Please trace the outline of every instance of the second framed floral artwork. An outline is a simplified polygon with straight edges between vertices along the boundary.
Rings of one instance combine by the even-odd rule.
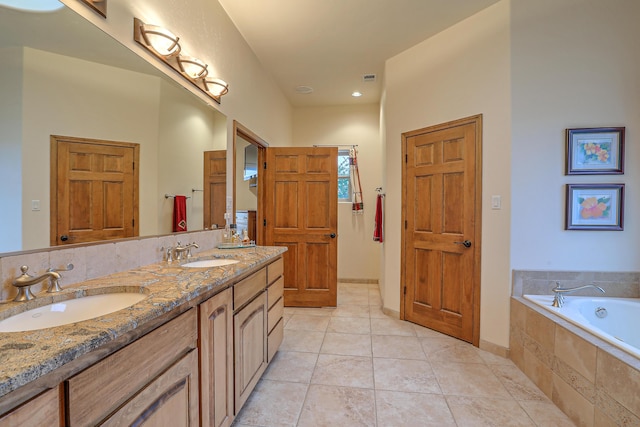
[[[624,174],[624,141],[625,127],[609,127],[607,128],[591,128],[567,129],[566,154],[566,175]]]
[[[565,230],[608,230],[623,231],[624,193],[624,184],[566,184],[566,217]]]

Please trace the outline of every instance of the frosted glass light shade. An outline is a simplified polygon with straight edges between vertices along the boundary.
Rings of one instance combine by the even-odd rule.
[[[215,97],[219,97],[225,95],[228,91],[228,84],[224,81],[220,79],[214,78],[210,78],[204,80],[206,91]]]
[[[141,34],[148,47],[149,47],[159,55],[166,57],[174,56],[180,54],[181,48],[179,43],[179,37],[176,36],[168,30],[158,26],[145,24],[141,24],[140,29]]]
[[[185,76],[191,79],[197,79],[206,77],[208,73],[207,64],[198,59],[194,57],[183,55],[177,57],[180,70]]]

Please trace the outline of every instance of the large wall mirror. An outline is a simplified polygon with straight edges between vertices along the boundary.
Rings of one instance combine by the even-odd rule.
[[[165,194],[187,195],[187,222],[189,231],[203,229],[203,152],[226,149],[227,137],[226,117],[156,69],[124,46],[66,7],[53,12],[39,13],[18,11],[0,6],[0,94],[0,253],[50,247],[50,201],[57,195],[50,194],[50,136],[54,135],[140,144],[139,181],[139,236],[146,236],[172,233],[173,198],[165,198]]]

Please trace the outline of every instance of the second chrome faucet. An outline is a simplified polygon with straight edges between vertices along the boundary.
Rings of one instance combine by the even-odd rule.
[[[563,288],[557,281],[555,286],[552,290],[554,293],[554,298],[552,304],[553,307],[562,307],[564,303],[564,294],[574,292],[582,289],[593,288],[599,291],[604,294],[605,292],[603,288],[594,284],[590,284],[571,288]]]

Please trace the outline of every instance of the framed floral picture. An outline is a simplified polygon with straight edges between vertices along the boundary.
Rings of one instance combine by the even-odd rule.
[[[567,163],[566,170],[566,175],[588,174],[592,175],[599,174],[623,174],[624,158],[624,141],[625,127],[611,127],[609,128],[591,128],[567,129],[566,154]]]
[[[604,230],[623,231],[624,193],[624,184],[566,184],[566,221],[565,230]]]

